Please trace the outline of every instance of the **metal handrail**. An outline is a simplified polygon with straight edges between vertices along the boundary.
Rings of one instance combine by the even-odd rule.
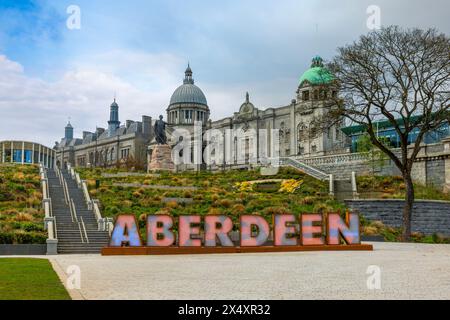
[[[91,199],[88,189],[87,185],[86,180],[81,180],[79,173],[75,172],[74,168],[69,167],[73,174],[71,174],[71,178],[77,182],[78,188],[82,190],[85,200],[89,210],[92,210],[97,221],[99,231],[109,231],[110,235],[114,227],[111,221],[107,218],[103,218],[99,206],[99,201],[95,199]]]
[[[67,197],[68,202],[70,199],[70,197],[67,184],[66,180],[64,178],[64,186]]]
[[[85,238],[86,238],[86,242],[89,243],[89,239],[87,233],[84,221],[82,216],[80,216],[81,222],[82,227],[83,227]]]
[[[79,222],[78,219],[77,213],[76,211],[76,207],[74,203],[73,198],[71,198],[69,206],[71,211],[72,218],[72,222]]]
[[[55,239],[58,239],[58,234],[56,222],[56,217],[53,217],[54,223],[54,227]]]

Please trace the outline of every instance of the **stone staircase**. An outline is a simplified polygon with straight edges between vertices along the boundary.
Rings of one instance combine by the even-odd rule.
[[[280,165],[285,166],[289,166],[298,169],[311,176],[319,180],[324,181],[330,181],[330,175],[322,170],[307,164],[299,160],[290,158],[280,158]],[[351,178],[349,180],[348,174],[342,174],[337,177],[333,174],[334,195],[337,200],[353,199],[357,195],[353,192]]]
[[[320,171],[319,169],[315,168],[295,159],[289,158],[285,157],[287,158],[280,158],[280,165],[283,166],[290,166],[300,170],[309,175],[317,179],[322,181],[326,181],[329,180],[329,175],[324,172]]]
[[[56,227],[58,243],[58,253],[63,254],[75,254],[100,253],[102,247],[107,246],[109,241],[109,235],[107,231],[98,231],[98,224],[92,211],[88,209],[82,190],[78,188],[77,184],[70,176],[67,171],[61,171],[64,178],[67,183],[69,198],[73,200],[75,214],[72,214],[69,206],[66,202],[64,194],[64,190],[59,178],[54,170],[48,170],[47,174],[49,183],[49,191],[52,202],[52,207],[53,215],[56,220]]]

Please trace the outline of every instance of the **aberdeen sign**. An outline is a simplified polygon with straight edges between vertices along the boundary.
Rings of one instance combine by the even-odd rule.
[[[199,215],[174,217],[166,215],[147,215],[146,235],[147,240],[145,246],[140,235],[138,224],[134,215],[121,215],[117,217],[109,246],[102,249],[102,255],[153,255],[176,254],[229,253],[309,251],[354,250],[373,250],[371,245],[360,244],[360,223],[358,214],[347,212],[344,220],[339,213],[289,215],[273,215],[272,220],[273,230],[268,223],[261,215],[244,215],[240,216],[239,235],[239,241],[233,242],[230,236],[234,226],[231,218],[223,215]],[[177,233],[174,231],[177,222]],[[273,237],[270,237],[272,230]]]

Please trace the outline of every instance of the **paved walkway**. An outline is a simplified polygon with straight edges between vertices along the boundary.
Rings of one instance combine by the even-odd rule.
[[[60,274],[71,265],[78,265],[81,270],[81,291],[71,291],[76,297],[88,299],[332,299],[450,299],[450,245],[398,244],[374,243],[375,252],[318,252],[212,255],[170,256],[105,257],[94,255],[55,256],[51,258]],[[367,269],[371,264],[381,267],[381,290],[369,290],[367,286]]]

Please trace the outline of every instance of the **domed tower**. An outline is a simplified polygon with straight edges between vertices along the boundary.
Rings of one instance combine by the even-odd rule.
[[[337,91],[336,80],[334,76],[323,64],[323,59],[319,56],[315,56],[312,60],[311,68],[304,72],[300,79],[299,86],[297,92],[297,100],[300,102],[323,101],[336,97]]]
[[[297,154],[303,156],[316,156],[343,151],[344,139],[340,129],[343,124],[343,120],[337,121],[334,119],[327,124],[328,114],[335,104],[338,93],[338,85],[335,77],[324,65],[323,60],[319,55],[312,59],[311,67],[302,74],[297,92],[297,109],[300,115],[296,124],[297,149]]]
[[[194,84],[193,73],[189,63],[185,73],[185,77],[181,86],[176,89],[171,98],[169,106],[167,109],[167,115],[168,123],[174,125],[192,125],[197,121],[201,121],[205,126],[209,118],[210,112],[205,95],[204,94],[201,89]]]

